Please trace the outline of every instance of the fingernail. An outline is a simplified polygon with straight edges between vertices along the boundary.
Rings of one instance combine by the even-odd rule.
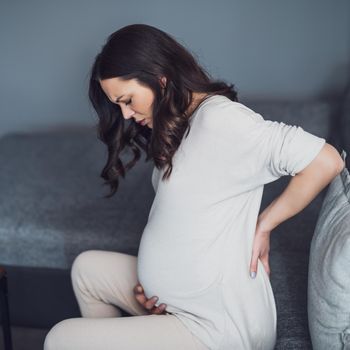
[[[251,278],[255,278],[256,276],[256,272],[255,271],[251,271],[250,274]]]

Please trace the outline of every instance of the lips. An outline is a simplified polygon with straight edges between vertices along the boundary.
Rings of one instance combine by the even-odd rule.
[[[143,126],[146,125],[147,122],[146,119],[142,119],[142,120],[136,122]]]

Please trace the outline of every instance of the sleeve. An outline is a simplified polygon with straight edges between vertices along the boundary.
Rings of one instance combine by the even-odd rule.
[[[260,169],[267,178],[265,183],[273,181],[282,176],[289,175],[294,176],[308,166],[321,150],[327,140],[323,138],[306,131],[300,126],[286,124],[282,122],[261,119],[256,126],[256,144],[258,156],[257,157]]]
[[[222,157],[224,165],[227,164],[228,177],[243,190],[248,190],[274,181],[283,176],[289,175],[294,176],[308,166],[321,150],[326,142],[324,138],[315,135],[305,130],[300,126],[287,124],[283,122],[268,120],[264,119],[261,114],[254,111],[243,104],[231,101],[222,104],[208,118],[204,118],[206,129],[210,129],[211,133],[215,135],[215,142],[222,145]]]

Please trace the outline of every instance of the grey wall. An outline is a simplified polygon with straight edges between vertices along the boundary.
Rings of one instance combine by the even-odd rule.
[[[235,84],[241,98],[278,99],[314,99],[340,94],[350,74],[350,0],[303,0],[289,1],[269,0],[211,1],[207,0],[193,1],[135,0],[121,1],[99,0],[52,1],[44,0],[0,0],[0,135],[13,131],[26,131],[55,127],[66,124],[95,124],[96,117],[87,99],[88,73],[94,57],[100,49],[108,35],[119,28],[132,23],[144,23],[156,26],[172,35],[193,52],[213,76]]]

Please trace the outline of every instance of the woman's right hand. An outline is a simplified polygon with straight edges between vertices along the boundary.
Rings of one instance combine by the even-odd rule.
[[[152,298],[148,299],[147,299],[145,295],[142,287],[140,283],[138,283],[134,288],[133,290],[135,295],[136,300],[146,309],[148,310],[150,314],[166,314],[165,310],[166,308],[166,304],[162,303],[157,307],[154,306],[157,301],[154,296]]]

